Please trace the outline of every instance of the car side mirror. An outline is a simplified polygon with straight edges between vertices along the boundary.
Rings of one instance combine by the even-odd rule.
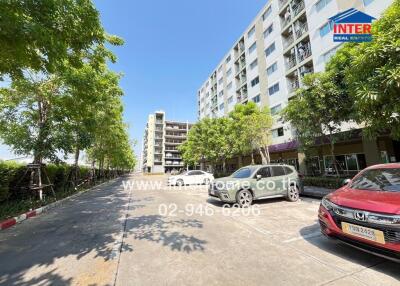
[[[260,175],[256,175],[256,179],[257,181],[262,179],[262,176]]]
[[[351,179],[347,179],[343,180],[342,186],[343,185],[344,186],[348,185],[351,181]]]

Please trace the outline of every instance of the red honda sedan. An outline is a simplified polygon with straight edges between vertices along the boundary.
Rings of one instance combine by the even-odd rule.
[[[336,191],[323,198],[319,211],[319,220],[322,233],[328,237],[337,239],[351,246],[367,252],[399,262],[400,262],[400,164],[391,164],[375,165],[364,170],[357,175],[344,186]]]

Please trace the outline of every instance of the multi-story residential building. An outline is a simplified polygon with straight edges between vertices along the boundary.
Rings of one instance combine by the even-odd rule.
[[[302,79],[306,74],[323,71],[326,63],[341,45],[333,41],[332,26],[328,19],[338,13],[351,8],[355,8],[377,18],[394,1],[386,0],[269,0],[250,25],[224,57],[198,91],[198,119],[209,117],[215,118],[225,116],[231,111],[235,105],[253,101],[262,106],[269,106],[274,119],[272,134],[271,158],[275,161],[283,161],[299,167],[304,159],[303,155],[297,153],[297,143],[294,139],[294,132],[290,125],[282,121],[278,114],[294,96],[296,89],[302,86]],[[364,142],[360,137],[356,140],[338,145],[338,160],[345,170],[355,171],[371,163],[380,161],[380,157],[387,161],[399,160],[400,153],[395,154],[393,143],[391,147],[383,147],[390,145],[387,138],[373,142]],[[320,171],[329,169],[329,156],[324,150],[315,156],[315,165]],[[349,130],[349,126],[344,126],[344,131]],[[375,145],[377,152],[373,151]]]
[[[143,139],[142,156],[142,171],[148,173],[165,173],[178,172],[186,168],[178,148],[186,139],[188,132],[193,125],[186,122],[168,121],[165,116],[165,112],[161,111],[159,111],[149,115],[148,120]]]

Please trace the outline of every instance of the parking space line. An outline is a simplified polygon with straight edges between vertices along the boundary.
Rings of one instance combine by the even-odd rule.
[[[319,231],[315,231],[317,232],[311,233],[307,235],[300,236],[283,241],[283,243],[289,243],[297,241],[306,239],[316,237],[322,236],[321,232]]]

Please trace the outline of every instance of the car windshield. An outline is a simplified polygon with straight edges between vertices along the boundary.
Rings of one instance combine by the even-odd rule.
[[[238,170],[230,176],[233,178],[239,178],[237,179],[244,178],[249,178],[251,175],[251,169],[249,168],[243,168]]]
[[[391,192],[400,192],[400,169],[393,168],[395,169],[375,169],[367,170],[353,180],[351,187],[352,189],[365,190],[377,190]]]

